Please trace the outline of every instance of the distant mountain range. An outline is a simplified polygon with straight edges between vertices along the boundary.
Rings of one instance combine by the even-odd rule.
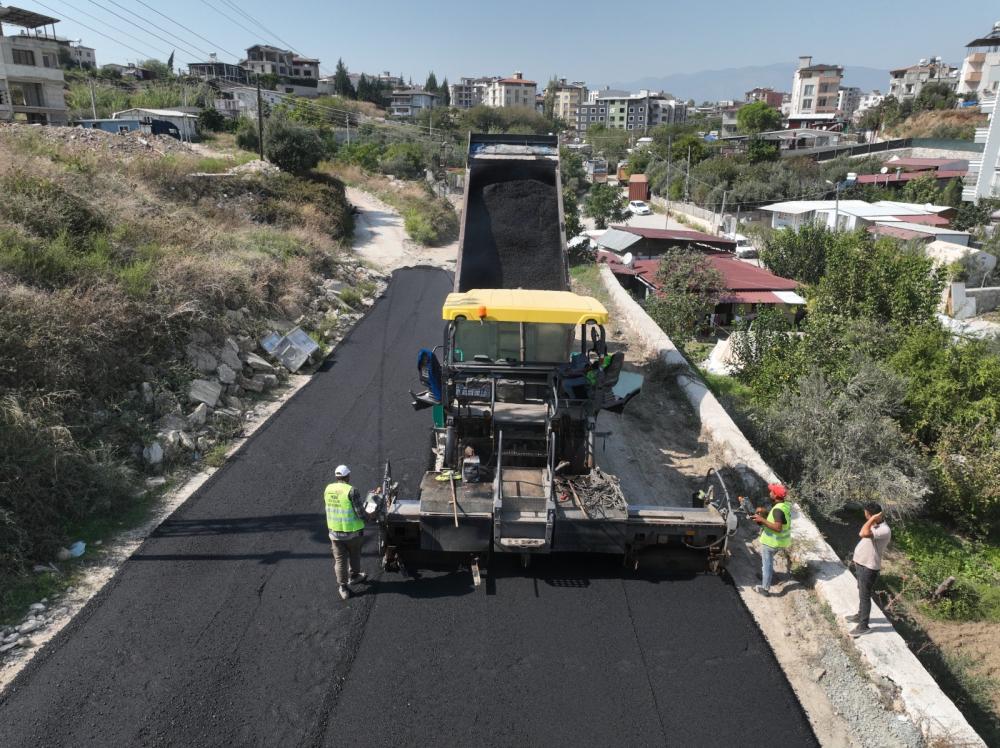
[[[680,99],[695,99],[699,104],[703,101],[743,100],[745,92],[757,87],[769,87],[775,90],[790,92],[793,74],[797,66],[797,62],[793,62],[667,75],[660,77],[647,77],[632,81],[609,83],[611,88],[637,91],[643,89],[667,91]],[[866,67],[845,65],[844,86],[858,86],[865,92],[875,89],[885,92],[888,86],[889,71]]]

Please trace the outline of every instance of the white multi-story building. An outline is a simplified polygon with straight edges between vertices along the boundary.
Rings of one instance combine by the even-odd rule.
[[[853,117],[854,121],[858,121],[863,114],[868,110],[877,107],[881,104],[885,97],[879,90],[874,90],[869,93],[865,94],[860,97],[858,106],[855,111]]]
[[[1000,22],[996,22],[990,33],[969,43],[967,47],[969,53],[963,62],[956,91],[960,95],[982,98],[995,97],[1000,83]]]
[[[67,124],[68,118],[64,95],[64,76],[59,64],[59,43],[54,34],[54,25],[60,20],[15,7],[0,7],[0,120],[40,124]],[[22,33],[11,36],[3,36],[3,25],[21,27]],[[44,27],[53,27],[53,31],[47,31]]]
[[[982,157],[976,160],[970,160],[963,191],[963,200],[972,201],[983,198],[1000,196],[1000,117],[996,111],[997,96],[981,101],[981,110],[989,116],[988,126],[976,129],[974,141],[984,146]]]
[[[450,106],[462,109],[469,109],[484,103],[487,89],[493,79],[486,77],[461,77],[458,82],[449,85]]]
[[[510,107],[534,109],[536,104],[537,86],[535,81],[524,79],[522,73],[518,71],[508,78],[495,78],[491,79],[484,92],[483,104],[492,107]]]
[[[943,83],[955,91],[958,81],[959,68],[942,62],[941,57],[920,59],[918,64],[890,71],[889,94],[900,101],[915,99],[920,93],[924,86],[929,83]]]
[[[820,116],[834,118],[838,110],[839,93],[843,77],[844,68],[838,65],[812,64],[812,56],[800,56],[799,65],[793,77],[790,118],[795,119]]]

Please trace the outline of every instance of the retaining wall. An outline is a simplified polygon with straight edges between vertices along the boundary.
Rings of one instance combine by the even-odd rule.
[[[908,716],[917,724],[928,741],[950,746],[986,746],[982,740],[913,654],[877,605],[873,604],[871,620],[872,632],[853,641],[862,657],[877,674],[893,682],[899,688],[899,697]],[[677,371],[677,381],[700,419],[703,433],[723,455],[727,463],[751,479],[765,483],[778,482],[779,478],[753,447],[723,407],[667,336],[623,288],[607,266],[601,265],[601,277],[622,322],[669,366]],[[800,563],[806,564],[815,580],[815,589],[820,598],[828,604],[842,629],[848,629],[844,616],[857,612],[858,592],[855,578],[798,505],[793,506],[793,554]],[[753,594],[748,587],[740,587],[740,595]]]

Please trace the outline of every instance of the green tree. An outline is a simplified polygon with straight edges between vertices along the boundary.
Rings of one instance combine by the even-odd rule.
[[[236,143],[238,147],[246,151],[258,153],[260,143],[257,120],[247,117],[241,117],[237,125],[236,132]]]
[[[751,137],[747,144],[747,161],[752,164],[772,162],[780,158],[780,150],[778,144],[756,137]]]
[[[624,195],[617,187],[604,183],[599,183],[592,185],[584,201],[584,213],[595,220],[595,226],[599,229],[606,229],[609,223],[622,222],[626,217],[626,201]]]
[[[941,199],[941,192],[938,188],[936,178],[932,175],[926,175],[907,182],[902,191],[902,197],[904,201],[920,204],[935,204]]]
[[[199,112],[198,117],[198,129],[202,131],[219,132],[227,129],[227,120],[215,107],[210,107]]]
[[[583,227],[580,218],[578,200],[576,192],[572,190],[563,190],[563,205],[565,225],[565,234],[568,240],[583,233]]]
[[[891,239],[877,239],[862,230],[841,235],[829,246],[826,256],[826,271],[815,288],[813,300],[815,312],[851,317],[865,317],[877,322],[917,325],[933,320],[943,285],[942,273],[934,268],[933,261],[917,249],[906,247]]]
[[[914,110],[921,111],[951,109],[955,108],[958,98],[953,88],[942,82],[927,82],[921,89],[914,101]]]
[[[958,209],[962,204],[962,197],[963,185],[961,179],[957,178],[952,178],[941,192],[939,198],[942,204]]]
[[[740,132],[746,135],[755,135],[763,132],[776,130],[780,127],[782,119],[780,112],[760,100],[746,105],[737,110],[737,125]]]
[[[339,96],[350,99],[356,98],[356,92],[351,82],[348,70],[342,59],[338,59],[335,71],[333,85],[334,83],[334,92]]]
[[[760,249],[760,261],[770,270],[780,276],[793,279],[810,285],[818,283],[826,271],[826,260],[830,247],[836,242],[836,234],[824,226],[813,224],[806,224],[797,230],[790,228],[784,228],[770,233],[764,240]]]
[[[630,136],[628,131],[616,128],[609,128],[603,125],[596,125],[587,129],[584,136],[585,141],[591,145],[594,152],[602,155],[616,166],[618,161],[625,158],[630,142]]]
[[[442,81],[438,92],[441,98],[441,104],[445,107],[449,107],[451,102],[450,97],[450,88],[448,79],[446,76]]]
[[[586,172],[583,163],[583,159],[579,152],[565,147],[560,147],[560,170],[563,192],[571,191],[575,195],[585,190],[587,185]]]
[[[145,69],[151,74],[154,79],[163,80],[173,77],[173,71],[163,62],[153,58],[141,61],[137,65],[137,67]]]
[[[315,167],[323,156],[325,150],[323,141],[316,129],[305,126],[281,116],[272,116],[265,125],[264,139],[265,153],[269,160],[283,170],[295,174],[302,174]]]
[[[391,174],[399,178],[408,179],[415,179],[423,175],[425,164],[425,155],[423,149],[415,143],[394,143],[387,148],[379,160],[379,167],[383,174]]]
[[[424,90],[431,93],[438,93],[438,84],[435,73],[432,70],[428,75],[424,85]]]
[[[647,298],[645,304],[646,311],[675,343],[682,344],[693,337],[718,304],[723,292],[723,278],[703,252],[686,250],[675,247],[667,250],[662,257],[657,270],[656,278],[659,290]]]
[[[925,462],[893,418],[901,407],[905,386],[901,379],[869,360],[863,364],[844,387],[835,386],[820,372],[812,371],[793,384],[767,414],[766,429],[772,452],[776,454],[784,471],[797,477],[796,486],[801,497],[819,513],[828,516],[853,503],[877,500],[883,503],[891,516],[915,515],[922,507],[929,490]]]

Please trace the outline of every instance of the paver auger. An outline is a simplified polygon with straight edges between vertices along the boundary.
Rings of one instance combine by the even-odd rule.
[[[709,569],[722,569],[735,516],[709,501],[692,507],[691,496],[663,497],[658,502],[630,503],[615,477],[600,470],[594,453],[598,414],[603,410],[620,412],[641,389],[642,376],[622,371],[623,353],[609,352],[606,340],[607,309],[596,299],[570,292],[565,248],[557,138],[545,136],[471,136],[455,289],[443,303],[444,336],[441,346],[419,351],[418,370],[424,389],[412,394],[414,407],[433,411],[428,467],[416,497],[400,497],[387,466],[378,516],[383,564],[393,569],[418,552],[467,554],[478,582],[478,563],[493,553],[518,553],[526,564],[535,553],[570,552],[618,554],[634,565],[643,550],[656,545],[695,548],[706,555]]]

